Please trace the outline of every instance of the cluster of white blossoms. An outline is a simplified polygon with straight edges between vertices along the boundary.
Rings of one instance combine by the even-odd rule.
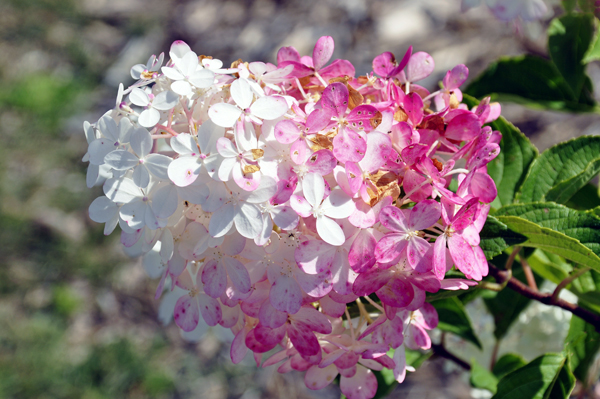
[[[373,398],[378,387],[374,371],[389,368],[401,383],[406,375],[405,349],[429,349],[432,344],[427,332],[438,325],[437,312],[426,300],[426,292],[466,289],[487,274],[487,262],[479,243],[479,235],[497,191],[485,165],[499,154],[500,134],[484,124],[499,116],[499,107],[485,99],[472,111],[462,104],[461,86],[469,74],[462,64],[447,72],[440,90],[432,93],[415,83],[431,74],[435,65],[430,55],[409,49],[399,63],[389,51],[373,59],[373,72],[356,78],[353,65],[344,59],[329,63],[334,47],[332,37],[320,37],[311,57],[301,55],[291,46],[278,51],[277,64],[236,62],[224,69],[221,61],[197,54],[181,41],[172,44],[166,65],[162,54],[132,68],[131,75],[138,81],[125,90],[121,84],[115,108],[84,128],[89,147],[83,161],[88,161],[87,186],[102,185],[105,194],[93,201],[89,209],[91,219],[105,224],[105,235],[121,226],[121,242],[131,256],[143,256],[152,277],[160,278],[156,299],[167,289],[180,294],[172,310],[174,322],[185,332],[194,332],[202,322],[231,329],[235,336],[231,348],[231,360],[238,364],[250,350],[262,367],[279,364],[278,371],[305,370],[305,383],[311,389],[322,389],[340,375],[340,389],[349,398]],[[447,278],[446,272],[456,267],[466,278]],[[280,351],[263,361],[262,355],[278,347]]]

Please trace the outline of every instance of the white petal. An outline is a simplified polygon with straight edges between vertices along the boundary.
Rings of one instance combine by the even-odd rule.
[[[207,88],[211,86],[214,82],[214,72],[207,69],[203,69],[193,73],[188,79],[191,84],[198,88]]]
[[[322,216],[317,218],[316,225],[317,231],[320,237],[327,243],[331,245],[338,246],[343,245],[346,239],[343,231],[341,227],[334,221],[326,216]]]
[[[139,164],[139,160],[137,156],[127,151],[123,150],[117,150],[113,151],[106,155],[105,160],[106,164],[110,166],[113,169],[121,171],[129,169]]]
[[[147,67],[143,64],[137,64],[133,66],[130,71],[130,76],[131,74],[132,78],[137,80],[141,78],[141,74],[143,73],[146,68]]]
[[[174,151],[182,155],[196,155],[198,152],[198,148],[196,142],[191,134],[187,133],[182,133],[171,139],[170,144]]]
[[[245,119],[244,123],[236,123],[234,130],[235,137],[236,143],[240,152],[249,151],[258,147],[258,142],[253,124],[247,119]]]
[[[94,140],[97,138],[96,135],[95,129],[93,127],[88,121],[84,121],[83,127],[86,138],[88,145]]]
[[[107,197],[114,202],[119,203],[127,203],[137,198],[141,198],[143,194],[139,188],[134,184],[133,180],[126,178],[119,179],[110,179],[106,181],[103,187],[104,192]]]
[[[98,165],[90,164],[88,167],[86,174],[86,185],[88,188],[92,188],[96,183],[99,179],[99,171],[100,167]]]
[[[225,158],[221,163],[218,172],[218,176],[221,181],[226,182],[232,180],[232,173],[234,168],[237,167],[239,170],[240,166],[238,160],[235,158]]]
[[[326,216],[336,219],[341,219],[348,218],[355,211],[356,207],[354,203],[350,197],[340,189],[336,188],[337,189],[332,190],[330,196],[325,199],[322,205],[322,208]]]
[[[105,196],[102,196],[95,199],[89,207],[89,213],[90,219],[96,222],[101,223],[105,223],[112,219],[118,213],[119,209],[118,205],[113,202]]]
[[[232,204],[226,204],[214,212],[211,218],[209,225],[209,232],[211,236],[216,237],[220,237],[226,234],[230,230],[233,225],[234,221],[234,208]]]
[[[216,143],[219,138],[223,137],[225,133],[225,128],[218,126],[209,119],[202,123],[198,130],[198,143],[203,154],[210,154],[217,151],[216,147]]]
[[[208,114],[210,118],[215,124],[219,126],[228,128],[233,127],[235,123],[241,115],[242,111],[241,109],[233,105],[225,103],[219,103],[214,105],[209,108]]]
[[[245,110],[250,106],[254,97],[249,84],[245,79],[236,79],[231,85],[231,95],[235,102],[240,108]]]
[[[174,68],[168,67],[162,67],[161,70],[165,76],[175,81],[182,80],[184,79],[184,76],[178,71]]]
[[[290,230],[296,227],[299,221],[299,217],[295,212],[290,206],[280,206],[275,208],[270,212],[273,218],[273,222],[279,227],[284,230]]]
[[[153,142],[149,132],[143,128],[137,128],[131,133],[130,144],[134,152],[141,158],[142,158],[149,154],[151,150]]]
[[[119,121],[118,130],[118,140],[121,144],[126,143],[130,141],[130,137],[132,133],[133,129],[133,125],[131,121],[127,118],[123,118]]]
[[[184,55],[181,59],[174,62],[179,70],[185,77],[189,77],[195,72],[199,62],[197,55],[192,50]]]
[[[142,188],[146,188],[150,182],[150,176],[148,171],[145,165],[139,164],[133,169],[133,173],[132,177],[134,182],[138,187]]]
[[[262,216],[259,208],[255,205],[242,202],[237,208],[234,217],[235,226],[238,232],[243,236],[250,239],[253,239],[259,235],[262,229]]]
[[[144,164],[147,168],[151,174],[162,180],[168,179],[168,167],[172,160],[173,159],[169,157],[161,154],[149,154],[145,159]]]
[[[123,205],[120,210],[120,215],[121,219],[125,221],[130,228],[137,229],[144,227],[145,223],[146,203],[140,200]]]
[[[91,143],[88,148],[89,160],[90,163],[96,165],[100,165],[104,164],[104,160],[106,155],[112,151],[118,148],[115,144],[115,142],[108,138],[103,137],[95,140]]]
[[[325,187],[323,178],[320,174],[314,173],[310,173],[305,176],[303,180],[302,185],[304,196],[309,203],[314,207],[316,207],[320,205],[323,199]]]
[[[174,62],[177,62],[184,56],[188,53],[191,52],[191,48],[185,42],[181,40],[178,40],[173,42],[170,48],[169,54],[171,58]]]
[[[289,108],[287,103],[284,98],[276,96],[268,96],[257,99],[250,108],[252,115],[265,120],[273,120],[282,116],[287,112]]]
[[[186,96],[192,92],[192,88],[190,84],[186,81],[181,80],[177,81],[176,81],[171,84],[171,89],[176,93],[182,96]]]
[[[155,98],[152,103],[152,107],[156,109],[164,111],[173,109],[178,104],[179,100],[179,96],[171,91],[165,91],[158,94]]]
[[[237,158],[239,152],[237,148],[235,148],[229,139],[223,137],[217,140],[216,145],[217,150],[220,155],[226,158]]]
[[[176,187],[170,184],[167,184],[157,190],[152,196],[152,208],[155,214],[159,218],[167,218],[173,214],[177,208],[179,199]]]
[[[116,122],[111,117],[107,116],[103,116],[98,123],[98,129],[104,137],[110,138],[113,142],[118,141],[119,137],[119,133],[118,131]]]
[[[143,90],[139,88],[133,88],[129,96],[129,100],[134,104],[138,106],[143,107],[147,106],[150,102],[150,99],[148,94]]]
[[[200,172],[202,165],[197,157],[192,157],[184,156],[175,160],[170,163],[167,171],[169,179],[176,185],[180,187],[188,186],[194,182]]]
[[[246,192],[241,194],[242,198],[244,198],[246,202],[256,204],[264,202],[268,200],[276,194],[277,190],[277,184],[273,178],[268,176],[262,176],[260,184],[253,192]]]
[[[148,128],[154,127],[158,123],[160,119],[160,112],[152,108],[150,108],[143,111],[140,115],[138,119],[138,123],[142,126]]]

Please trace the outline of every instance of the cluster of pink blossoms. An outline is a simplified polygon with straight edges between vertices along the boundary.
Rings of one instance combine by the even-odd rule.
[[[279,49],[276,64],[237,61],[228,69],[218,60],[196,54],[183,41],[172,43],[169,60],[163,67],[163,54],[132,68],[131,75],[139,80],[125,91],[121,85],[116,105],[95,124],[83,125],[89,145],[87,185],[102,185],[105,194],[90,205],[90,218],[105,223],[105,235],[121,226],[121,241],[131,255],[144,255],[144,263],[155,265],[155,277],[161,277],[156,293],[157,299],[168,289],[183,293],[174,306],[173,319],[184,332],[193,332],[200,323],[228,328],[235,334],[230,354],[236,364],[251,350],[258,366],[278,365],[278,372],[305,371],[306,387],[319,390],[331,383],[339,373],[341,390],[349,399],[374,397],[378,385],[373,370],[391,369],[399,383],[404,380],[407,368],[404,348],[428,350],[432,344],[427,331],[436,327],[438,319],[435,309],[426,302],[426,292],[466,289],[487,274],[487,261],[479,245],[479,235],[497,191],[485,165],[499,154],[500,134],[483,125],[499,116],[499,105],[484,101],[472,111],[462,104],[461,86],[469,72],[463,64],[447,72],[439,90],[431,93],[416,83],[433,73],[434,63],[430,55],[409,49],[399,63],[389,51],[374,58],[372,74],[356,77],[353,65],[345,59],[329,62],[335,48],[332,37],[320,37],[311,56],[301,56],[292,46]],[[451,268],[459,269],[466,279],[444,278]],[[267,360],[262,355],[277,349]]]

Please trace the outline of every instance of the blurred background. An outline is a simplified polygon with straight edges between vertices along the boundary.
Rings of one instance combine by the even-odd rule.
[[[499,56],[525,53],[546,54],[542,27],[530,26],[519,36],[512,25],[495,20],[483,6],[461,14],[459,0],[319,0],[290,1],[276,0],[201,1],[187,0],[1,0],[0,5],[0,291],[0,398],[339,398],[339,389],[334,386],[317,393],[305,388],[301,374],[280,375],[272,369],[257,369],[249,355],[241,365],[230,364],[228,336],[223,330],[209,330],[199,343],[183,339],[176,326],[159,317],[159,302],[152,300],[156,283],[147,277],[139,260],[127,258],[121,250],[117,233],[105,238],[102,226],[88,220],[87,207],[102,192],[100,187],[89,190],[85,184],[86,166],[81,160],[87,148],[82,128],[83,120],[94,122],[108,109],[113,107],[119,83],[131,85],[130,67],[168,49],[172,40],[183,39],[199,54],[211,55],[229,64],[238,58],[274,62],[278,47],[293,45],[303,54],[311,54],[315,41],[324,34],[335,38],[335,57],[351,60],[360,75],[370,71],[372,58],[386,50],[402,56],[409,45],[434,56],[436,71],[422,84],[433,90],[449,68],[464,62],[474,78]],[[595,115],[580,115],[527,109],[517,105],[503,104],[503,113],[543,149],[567,138],[600,132],[600,122]],[[499,350],[520,352],[528,361],[545,351],[558,351],[569,324],[564,313],[541,305],[528,308]],[[470,389],[466,375],[440,358],[428,361],[399,386],[392,397],[415,398],[454,398],[477,397],[482,393]],[[474,322],[487,348],[493,347],[493,321],[475,302],[470,308]],[[473,355],[483,364],[489,364],[489,352],[480,352],[466,342],[453,341],[450,348],[467,360]],[[600,67],[591,63],[589,72],[600,88]]]

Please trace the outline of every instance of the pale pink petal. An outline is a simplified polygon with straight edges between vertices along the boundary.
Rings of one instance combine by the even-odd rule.
[[[358,274],[351,269],[348,259],[348,253],[344,250],[338,250],[331,269],[333,286],[333,289],[340,294],[344,295],[352,293],[352,286]]]
[[[455,234],[450,237],[447,240],[451,256],[457,268],[464,273],[467,278],[480,274],[475,272],[474,268],[477,262],[473,249],[461,235]]]
[[[349,97],[349,93],[348,88],[343,84],[338,82],[328,85],[322,93],[322,104],[323,108],[331,112],[336,116],[340,116],[344,115],[347,108],[348,101]]]
[[[300,136],[300,131],[297,124],[290,120],[284,120],[277,123],[274,130],[274,134],[276,139],[279,143],[285,144],[289,144],[297,141]]]
[[[284,312],[292,314],[296,313],[300,310],[302,302],[302,290],[294,278],[283,275],[278,278],[272,285],[269,293],[269,297],[272,305],[278,310]]]
[[[296,280],[304,292],[313,297],[321,297],[328,294],[332,288],[332,278],[331,273],[327,271],[317,274],[307,274],[298,269],[296,269],[294,273]]]
[[[393,231],[401,233],[405,233],[410,230],[408,222],[403,210],[400,209],[394,206],[385,206],[381,211],[379,215],[379,220],[383,226]]]
[[[242,202],[236,207],[236,211],[234,217],[235,226],[238,232],[244,237],[253,239],[261,233],[262,229],[262,214],[260,210],[257,206],[246,202]],[[215,214],[212,215],[211,222],[215,215]]]
[[[326,367],[322,368],[315,365],[308,369],[305,375],[304,379],[306,387],[312,390],[318,390],[322,389],[331,383],[335,378],[338,374],[337,367],[334,365],[330,365]]]
[[[246,191],[251,192],[255,190],[259,187],[261,180],[262,174],[258,172],[250,173],[243,173],[241,168],[237,165],[234,165],[232,169],[232,175],[233,179],[238,186],[239,187]]]
[[[393,370],[395,379],[400,383],[404,381],[406,374],[406,361],[405,350],[404,346],[401,346],[395,350],[393,357],[394,362],[395,366]]]
[[[420,237],[414,236],[408,240],[407,253],[406,252],[408,262],[413,269],[415,269],[421,260],[430,249],[430,244],[424,239]]]
[[[404,340],[403,331],[403,323],[402,319],[398,317],[394,317],[393,319],[385,323],[381,327],[381,333],[384,340],[386,344],[388,344],[393,348],[397,348],[402,344]]]
[[[334,39],[330,36],[322,36],[316,43],[313,52],[312,57],[315,70],[320,70],[324,66],[325,66],[333,54],[334,48]]]
[[[434,307],[430,303],[425,303],[423,307],[421,308],[420,312],[422,316],[423,326],[430,330],[436,328],[439,322],[438,314]]]
[[[325,242],[318,240],[309,240],[301,243],[295,250],[295,260],[300,268],[306,273],[311,274],[317,274],[329,270],[336,253],[335,248]]]
[[[227,270],[227,274],[236,288],[243,294],[250,292],[251,286],[251,282],[250,277],[247,270],[243,264],[238,260],[234,258],[228,257],[223,257],[222,262]]]
[[[201,170],[202,164],[197,157],[185,156],[174,160],[170,163],[167,171],[169,179],[177,186],[182,187],[188,186],[196,180]]]
[[[204,294],[200,294],[197,298],[200,311],[206,323],[210,326],[215,326],[221,321],[222,317],[221,305],[219,301]]]
[[[175,306],[174,311],[174,318],[175,322],[183,331],[188,332],[193,331],[198,324],[200,315],[199,312],[198,303],[196,298],[186,294],[184,296],[180,297]]]
[[[299,221],[299,218],[297,214],[290,206],[281,206],[275,208],[271,211],[271,215],[273,218],[273,222],[280,228],[284,230],[290,230],[296,227]]]
[[[415,82],[425,78],[430,75],[433,71],[435,66],[433,59],[430,55],[424,52],[418,52],[411,55],[410,60],[409,60],[405,69],[406,79],[410,82]]]
[[[341,377],[340,384],[340,388],[343,394],[349,399],[370,399],[374,397],[377,391],[378,382],[375,376],[371,370],[361,366],[358,366],[355,375],[351,378]]]
[[[290,199],[290,204],[292,208],[299,216],[304,217],[308,217],[312,215],[312,211],[313,207],[311,205],[307,200],[300,196],[292,195]]]
[[[350,189],[353,194],[357,193],[361,187],[363,183],[363,175],[361,170],[357,163],[351,162],[346,162],[345,167],[347,177]]]
[[[334,317],[340,317],[345,313],[346,305],[342,303],[339,303],[331,299],[329,295],[320,299],[319,302],[323,312],[328,315]]]
[[[210,296],[214,298],[220,297],[225,291],[227,283],[227,275],[226,270],[223,266],[222,263],[215,260],[210,260],[203,265],[201,277],[202,282],[204,285],[204,291]]]
[[[433,270],[436,276],[439,280],[443,279],[446,272],[446,234],[442,234],[437,237],[434,245],[433,260]]]
[[[332,332],[332,328],[331,324],[329,320],[324,314],[309,306],[305,306],[300,309],[300,311],[291,317],[294,324],[298,324],[300,323],[308,327],[312,331],[318,332],[324,334],[329,334]]]
[[[425,200],[415,205],[411,210],[409,217],[408,227],[412,230],[423,230],[432,226],[441,218],[441,206],[436,200]]]
[[[448,71],[443,80],[443,84],[445,89],[450,91],[454,90],[458,88],[465,82],[468,77],[469,71],[465,65],[461,64],[456,66],[450,71]]]
[[[411,349],[415,350],[422,349],[426,350],[431,348],[431,339],[427,333],[422,327],[415,324],[411,323],[408,329],[408,333],[406,339],[406,345]]]
[[[301,139],[302,140],[295,141],[290,147],[290,156],[293,162],[299,165],[304,164],[311,154],[311,150],[305,140]]]
[[[313,153],[308,159],[305,164],[307,168],[310,173],[317,173],[323,176],[327,175],[332,172],[337,164],[337,160],[334,155],[331,151],[326,149],[322,149]],[[303,140],[302,142],[306,144]]]
[[[244,358],[248,350],[248,349],[245,343],[247,332],[246,328],[242,328],[236,335],[231,345],[230,352],[230,357],[233,363],[236,364],[240,363]]]

